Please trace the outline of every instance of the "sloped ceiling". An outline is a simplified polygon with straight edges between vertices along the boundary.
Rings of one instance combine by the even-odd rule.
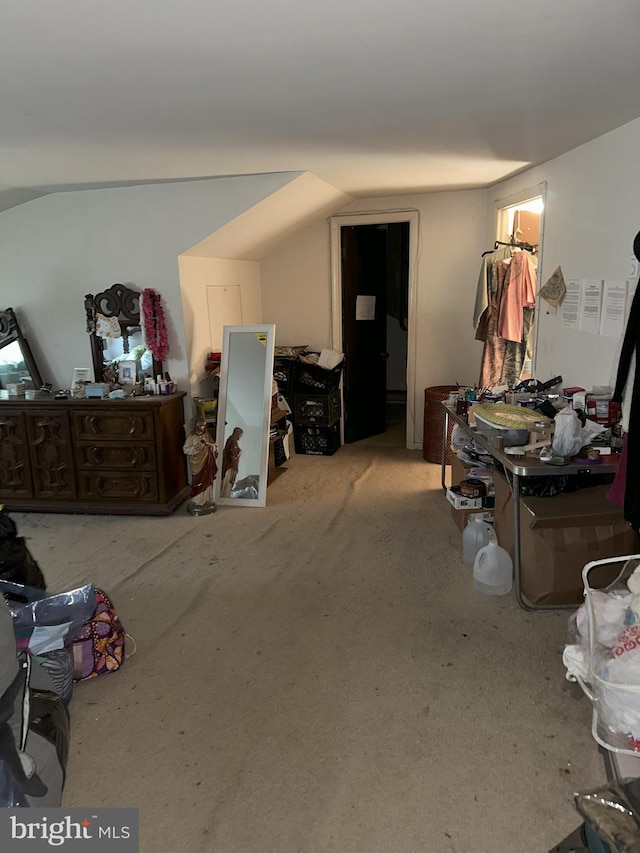
[[[323,216],[328,216],[354,199],[309,173],[294,178],[287,184],[218,229],[182,254],[189,257],[219,258],[256,261],[261,259],[289,236],[300,231]]]
[[[320,2],[245,0],[229,3],[194,0],[162,5],[153,0],[33,0],[2,4],[0,28],[0,210],[49,192],[135,183],[281,171],[307,171],[353,197],[482,186],[557,155],[640,116],[640,4],[635,0],[540,0],[525,3],[520,0],[324,0]]]

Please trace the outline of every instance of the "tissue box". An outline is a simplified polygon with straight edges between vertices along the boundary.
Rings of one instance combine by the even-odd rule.
[[[26,385],[23,381],[18,383],[7,383],[6,389],[9,396],[25,396]]]

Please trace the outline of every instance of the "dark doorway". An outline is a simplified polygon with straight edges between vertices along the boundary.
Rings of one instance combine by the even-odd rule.
[[[388,423],[397,422],[398,407],[406,408],[406,381],[409,257],[409,222],[369,225],[341,226],[343,344],[345,355],[344,384],[344,442],[353,443],[385,432]]]

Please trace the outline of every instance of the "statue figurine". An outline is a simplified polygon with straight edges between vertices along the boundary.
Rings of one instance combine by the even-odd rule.
[[[218,453],[217,446],[207,429],[206,420],[198,419],[191,434],[187,438],[183,447],[183,451],[189,462],[191,473],[191,498],[187,506],[188,513],[195,516],[209,514],[215,512],[217,508],[214,501],[214,483],[217,470],[216,460]]]

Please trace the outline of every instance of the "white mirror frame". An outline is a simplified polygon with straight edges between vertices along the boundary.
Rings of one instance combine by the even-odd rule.
[[[260,325],[224,326],[219,391],[216,437],[218,449],[218,472],[215,485],[215,502],[222,506],[263,507],[266,505],[266,496],[268,472],[269,450],[275,333],[275,324]],[[221,496],[222,486],[222,472],[225,442],[236,426],[244,427],[242,416],[237,424],[226,424],[228,401],[232,398],[233,389],[229,387],[230,369],[232,379],[235,372],[230,364],[230,353],[233,337],[239,335],[261,335],[265,336],[264,347],[264,363],[261,406],[261,438],[258,495],[257,499]]]

